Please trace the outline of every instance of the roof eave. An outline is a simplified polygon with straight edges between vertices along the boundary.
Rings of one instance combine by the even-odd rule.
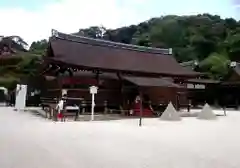
[[[123,70],[119,70],[107,68],[95,67],[90,67],[82,65],[77,65],[71,64],[58,60],[52,59],[54,58],[49,58],[45,57],[44,59],[45,63],[52,64],[50,63],[56,64],[60,66],[62,66],[66,68],[70,68],[68,67],[79,69],[94,70],[98,70],[108,72],[118,72],[122,73],[135,75],[142,76],[162,77],[185,77],[189,78],[198,77],[202,74],[197,72],[196,72],[189,74],[185,73],[187,74],[170,73],[164,72],[161,73],[157,72],[147,72],[137,71]]]

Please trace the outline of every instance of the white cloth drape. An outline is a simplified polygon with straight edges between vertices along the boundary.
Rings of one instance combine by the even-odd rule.
[[[61,111],[62,109],[63,111],[64,101],[62,100],[60,100],[57,105],[56,108],[58,111],[59,114]]]

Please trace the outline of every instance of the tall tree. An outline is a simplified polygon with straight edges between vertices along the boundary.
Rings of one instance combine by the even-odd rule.
[[[42,39],[44,40],[36,41],[32,42],[31,46],[30,47],[30,52],[36,54],[40,55],[44,55],[46,51],[48,45],[48,41],[46,39]]]
[[[97,26],[93,26],[85,29],[81,29],[76,33],[73,34],[78,35],[79,35],[87,37],[96,38],[101,38],[99,39],[103,38],[105,31],[106,33],[106,28],[101,26],[102,27]]]

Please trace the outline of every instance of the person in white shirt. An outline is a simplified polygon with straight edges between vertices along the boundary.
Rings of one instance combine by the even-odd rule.
[[[63,95],[63,96],[58,103],[56,107],[56,109],[58,112],[57,118],[58,117],[60,119],[64,118],[63,117],[63,116],[64,103],[65,103],[64,97],[66,97],[66,95]]]

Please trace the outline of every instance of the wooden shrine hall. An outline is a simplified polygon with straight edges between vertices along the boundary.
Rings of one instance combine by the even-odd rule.
[[[91,96],[89,92],[89,87],[93,85],[97,86],[99,90],[96,96],[96,111],[101,112],[106,111],[106,107],[112,111],[123,113],[133,110],[136,116],[140,107],[136,104],[138,96],[142,100],[143,106],[143,115],[148,116],[154,111],[158,109],[160,105],[166,105],[171,101],[175,106],[183,104],[187,104],[187,96],[179,93],[187,93],[187,86],[183,83],[189,79],[198,78],[200,74],[185,68],[180,65],[173,57],[170,49],[161,49],[131,45],[72,35],[61,33],[53,30],[52,35],[49,40],[49,44],[46,55],[44,59],[42,71],[45,77],[45,81],[42,93],[42,97],[49,98],[60,98],[63,90],[67,97],[82,99],[80,106],[85,106],[91,100]],[[148,109],[150,103],[151,105],[150,112]],[[85,112],[90,110],[86,107]]]

